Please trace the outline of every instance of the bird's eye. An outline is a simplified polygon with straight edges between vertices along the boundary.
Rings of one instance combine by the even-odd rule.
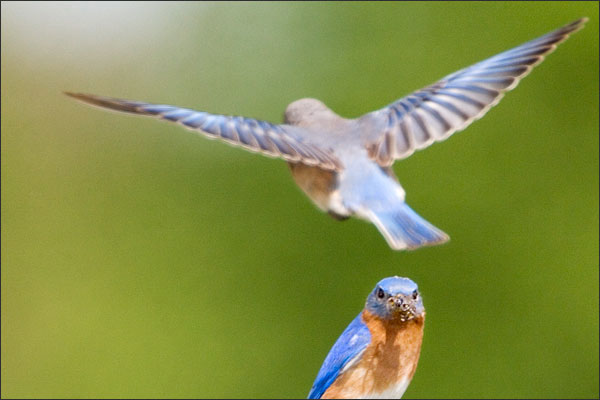
[[[418,297],[418,292],[416,289],[412,294],[412,297],[415,301]]]
[[[377,296],[379,299],[383,299],[385,296],[385,294],[383,290],[384,289],[378,288],[377,292]]]

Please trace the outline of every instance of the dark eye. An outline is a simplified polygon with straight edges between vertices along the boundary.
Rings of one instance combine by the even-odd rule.
[[[418,297],[418,292],[416,289],[412,294],[412,297],[415,301]]]
[[[377,296],[379,299],[383,299],[385,296],[385,295],[384,291],[380,288],[378,288],[377,292]]]

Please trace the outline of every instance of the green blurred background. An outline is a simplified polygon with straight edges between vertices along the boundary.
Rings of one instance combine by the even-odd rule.
[[[305,397],[331,345],[362,307],[367,294],[379,279],[393,275],[409,276],[420,285],[428,315],[420,365],[405,397],[479,397],[598,398],[598,222],[598,3],[262,3],[111,3],[3,3],[1,28],[2,304],[2,397]],[[394,165],[412,207],[453,238],[447,245],[410,252],[392,252],[374,226],[354,219],[341,223],[317,211],[294,184],[283,161],[261,157],[153,120],[112,114],[81,105],[61,94],[64,89],[191,107],[211,112],[249,116],[279,122],[286,104],[301,97],[317,97],[343,116],[354,117],[383,106],[454,71],[543,34],[582,16],[591,17],[585,29],[570,38],[483,119],[455,136]]]

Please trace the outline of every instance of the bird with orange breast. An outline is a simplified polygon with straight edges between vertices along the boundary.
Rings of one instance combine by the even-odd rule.
[[[417,285],[410,278],[390,277],[380,281],[369,295],[363,310],[350,324],[335,343],[326,358],[308,395],[309,399],[334,398],[400,398],[407,388],[415,372],[418,363],[423,335],[425,311]]]

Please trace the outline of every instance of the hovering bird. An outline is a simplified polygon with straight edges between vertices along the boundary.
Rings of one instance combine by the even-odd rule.
[[[540,62],[572,33],[581,28],[588,18],[582,18],[545,35],[454,73],[383,108],[354,119],[340,117],[319,100],[307,98],[294,101],[285,110],[285,123],[278,125],[245,117],[217,115],[185,108],[78,93],[65,94],[90,104],[117,111],[155,117],[178,124],[212,138],[217,138],[246,149],[286,160],[296,183],[320,209],[341,220],[354,216],[372,222],[394,250],[412,249],[447,242],[449,236],[422,218],[405,203],[405,192],[395,175],[392,166],[395,160],[406,158],[416,151],[443,140],[480,118]]]
[[[425,316],[425,310],[417,286],[412,280],[395,276],[381,280],[368,296],[364,309],[350,324],[338,339],[327,356],[308,395],[309,399],[332,398],[338,399],[349,398],[400,398],[408,387],[417,367],[422,341]]]

